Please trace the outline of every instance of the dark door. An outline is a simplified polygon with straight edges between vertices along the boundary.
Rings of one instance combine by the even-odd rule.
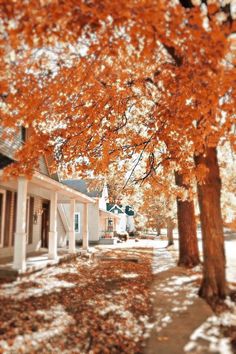
[[[41,236],[41,247],[44,248],[48,248],[49,227],[49,218],[50,206],[49,202],[43,202],[42,206],[43,210],[42,217]]]

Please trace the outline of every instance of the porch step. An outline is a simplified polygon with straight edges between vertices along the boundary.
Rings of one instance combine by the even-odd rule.
[[[5,267],[7,268],[1,267],[0,272],[0,279],[3,280],[12,280],[12,281],[16,279],[17,279],[19,273],[18,271],[11,268]]]
[[[51,267],[61,263],[68,262],[74,260],[79,256],[81,256],[81,251],[79,251],[74,254],[66,254],[60,255],[59,253],[59,257],[58,260],[52,260],[46,259],[46,260],[34,265],[27,265],[27,267],[26,271],[22,273],[21,271],[16,270],[12,268],[8,265],[5,268],[3,264],[0,267],[0,279],[7,280],[13,280],[11,281],[21,278],[26,277],[32,274],[40,271],[45,268]]]
[[[118,242],[117,241],[115,238],[102,238],[99,240],[99,244],[102,245],[112,245]]]

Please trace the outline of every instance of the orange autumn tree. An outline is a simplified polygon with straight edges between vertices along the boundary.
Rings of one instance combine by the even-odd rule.
[[[146,162],[146,172],[142,178],[150,178],[154,181],[160,165],[166,170],[172,168],[184,176],[185,184],[196,174],[199,181],[207,180],[207,171],[212,172],[212,161],[206,159],[208,153],[215,155],[215,149],[221,136],[229,134],[233,117],[235,78],[233,68],[221,65],[228,52],[227,38],[234,25],[232,20],[229,28],[227,19],[220,24],[217,16],[221,11],[220,6],[209,6],[205,15],[198,7],[189,9],[169,1],[122,1],[115,5],[108,1],[102,4],[96,1],[85,4],[81,2],[69,1],[60,6],[58,1],[35,1],[31,4],[18,4],[1,1],[1,10],[10,19],[22,14],[20,25],[13,22],[10,27],[5,28],[6,35],[1,37],[1,44],[9,42],[8,48],[1,51],[4,59],[1,63],[3,70],[12,68],[9,78],[4,74],[2,82],[2,124],[10,126],[21,124],[31,127],[33,132],[30,139],[18,154],[19,161],[7,171],[12,174],[21,172],[31,174],[40,153],[54,154],[55,159],[54,166],[70,170],[76,169],[84,171],[92,168],[97,173],[108,170],[109,162],[117,158],[132,158],[133,154],[139,155],[141,160]],[[201,209],[206,261],[210,248],[216,246],[215,258],[219,260],[217,265],[214,259],[204,263],[204,275],[201,293],[206,298],[225,297],[225,282],[221,219],[219,212],[219,203],[214,203],[217,210],[208,210],[210,203],[204,204],[203,199],[209,196],[207,183],[198,187]],[[50,57],[34,50],[48,46],[50,51],[56,52],[55,42],[76,42],[79,38],[87,43],[83,52],[74,52],[69,45],[61,46],[57,58],[65,56],[66,60],[56,59],[56,70]],[[205,220],[203,215],[214,215],[220,221],[216,231],[211,232],[210,220]],[[219,180],[218,171],[214,166],[210,186],[215,179]],[[223,109],[228,114],[225,123],[221,113]],[[191,158],[194,154],[197,167],[196,171]],[[35,16],[28,17],[31,10]],[[215,198],[219,196],[219,186]]]
[[[235,71],[233,61],[227,65],[222,65],[222,61],[227,58],[228,48],[227,38],[228,27],[222,29],[213,16],[212,23],[208,23],[206,30],[201,25],[203,18],[198,17],[197,11],[193,8],[189,21],[190,30],[185,32],[189,39],[186,43],[181,42],[181,47],[175,43],[176,38],[169,47],[169,51],[176,66],[170,71],[162,71],[166,85],[163,91],[161,106],[168,116],[168,121],[169,136],[165,134],[165,144],[167,141],[167,156],[173,159],[173,151],[176,160],[180,161],[180,171],[185,174],[185,181],[189,179],[187,171],[194,170],[192,162],[187,166],[188,158],[183,156],[186,152],[195,155],[196,173],[198,180],[198,190],[200,206],[204,247],[204,275],[200,294],[210,301],[224,297],[226,293],[225,270],[225,258],[224,253],[222,220],[220,210],[220,178],[216,155],[216,147],[222,136],[228,136],[232,142],[235,138],[231,133],[231,128],[235,120]],[[157,163],[151,146],[150,157],[147,162],[148,170],[146,176],[156,172],[155,170]],[[189,143],[182,138],[183,131]],[[215,14],[216,8],[209,8]],[[170,21],[170,27],[175,25]],[[157,111],[160,112],[160,104]],[[193,42],[190,45],[190,38]],[[170,75],[168,80],[166,75]],[[198,95],[200,91],[202,96]]]
[[[146,228],[156,229],[158,236],[160,233],[160,228],[167,228],[167,236],[168,242],[167,247],[168,247],[174,244],[173,231],[176,225],[176,206],[174,193],[171,193],[171,188],[168,194],[166,189],[164,190],[162,189],[161,182],[158,189],[153,189],[152,186],[147,183],[142,190],[142,203],[137,211],[142,215],[146,217]]]

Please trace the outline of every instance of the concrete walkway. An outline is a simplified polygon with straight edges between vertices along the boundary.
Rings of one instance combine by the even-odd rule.
[[[146,347],[145,354],[183,354],[185,345],[189,342],[191,334],[210,316],[213,314],[209,306],[201,299],[197,295],[197,291],[198,287],[197,283],[198,275],[177,267],[175,267],[156,274],[152,290],[153,312],[154,320],[156,323],[152,331]]]
[[[153,320],[154,325],[148,339],[144,354],[205,354],[209,353],[220,354],[233,354],[235,351],[232,346],[230,334],[230,328],[236,328],[236,308],[235,304],[228,297],[227,302],[228,310],[216,315],[207,304],[206,302],[198,297],[198,290],[201,282],[202,272],[200,266],[190,270],[176,266],[178,253],[176,248],[169,250],[159,244],[155,243],[154,247],[153,266],[154,279],[151,291],[151,298],[153,305]],[[233,269],[229,258],[227,275]]]
[[[149,249],[153,248],[153,256],[152,271],[154,275],[154,279],[151,290],[150,295],[153,306],[153,318],[151,319],[153,326],[143,354],[182,354],[186,353],[197,354],[206,354],[211,352],[204,349],[186,351],[185,347],[191,340],[190,338],[194,331],[198,328],[209,318],[213,317],[213,312],[206,302],[198,297],[198,291],[202,272],[200,267],[190,270],[176,266],[178,254],[177,241],[174,248],[168,250],[166,247],[168,241],[159,239],[153,240],[146,240],[142,239],[137,242],[133,240],[116,245],[110,248],[145,248]]]

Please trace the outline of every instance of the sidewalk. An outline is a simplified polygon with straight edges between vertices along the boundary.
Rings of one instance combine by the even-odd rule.
[[[146,354],[181,354],[185,353],[198,354],[205,354],[209,353],[220,354],[231,354],[235,353],[231,345],[231,339],[226,336],[227,329],[236,325],[236,311],[235,304],[228,299],[226,301],[230,308],[229,311],[216,316],[204,300],[200,299],[197,295],[201,279],[201,271],[200,267],[190,270],[180,267],[176,267],[177,255],[176,250],[168,251],[166,248],[154,248],[153,268],[154,278],[151,293],[151,298],[153,305],[153,319],[154,324],[144,352]]]
[[[189,342],[191,334],[210,316],[213,314],[209,306],[201,299],[197,295],[197,282],[198,276],[193,274],[178,267],[175,267],[162,272],[156,275],[153,285],[152,293],[154,316],[156,323],[150,335],[145,352],[147,354],[183,354],[185,345]]]

